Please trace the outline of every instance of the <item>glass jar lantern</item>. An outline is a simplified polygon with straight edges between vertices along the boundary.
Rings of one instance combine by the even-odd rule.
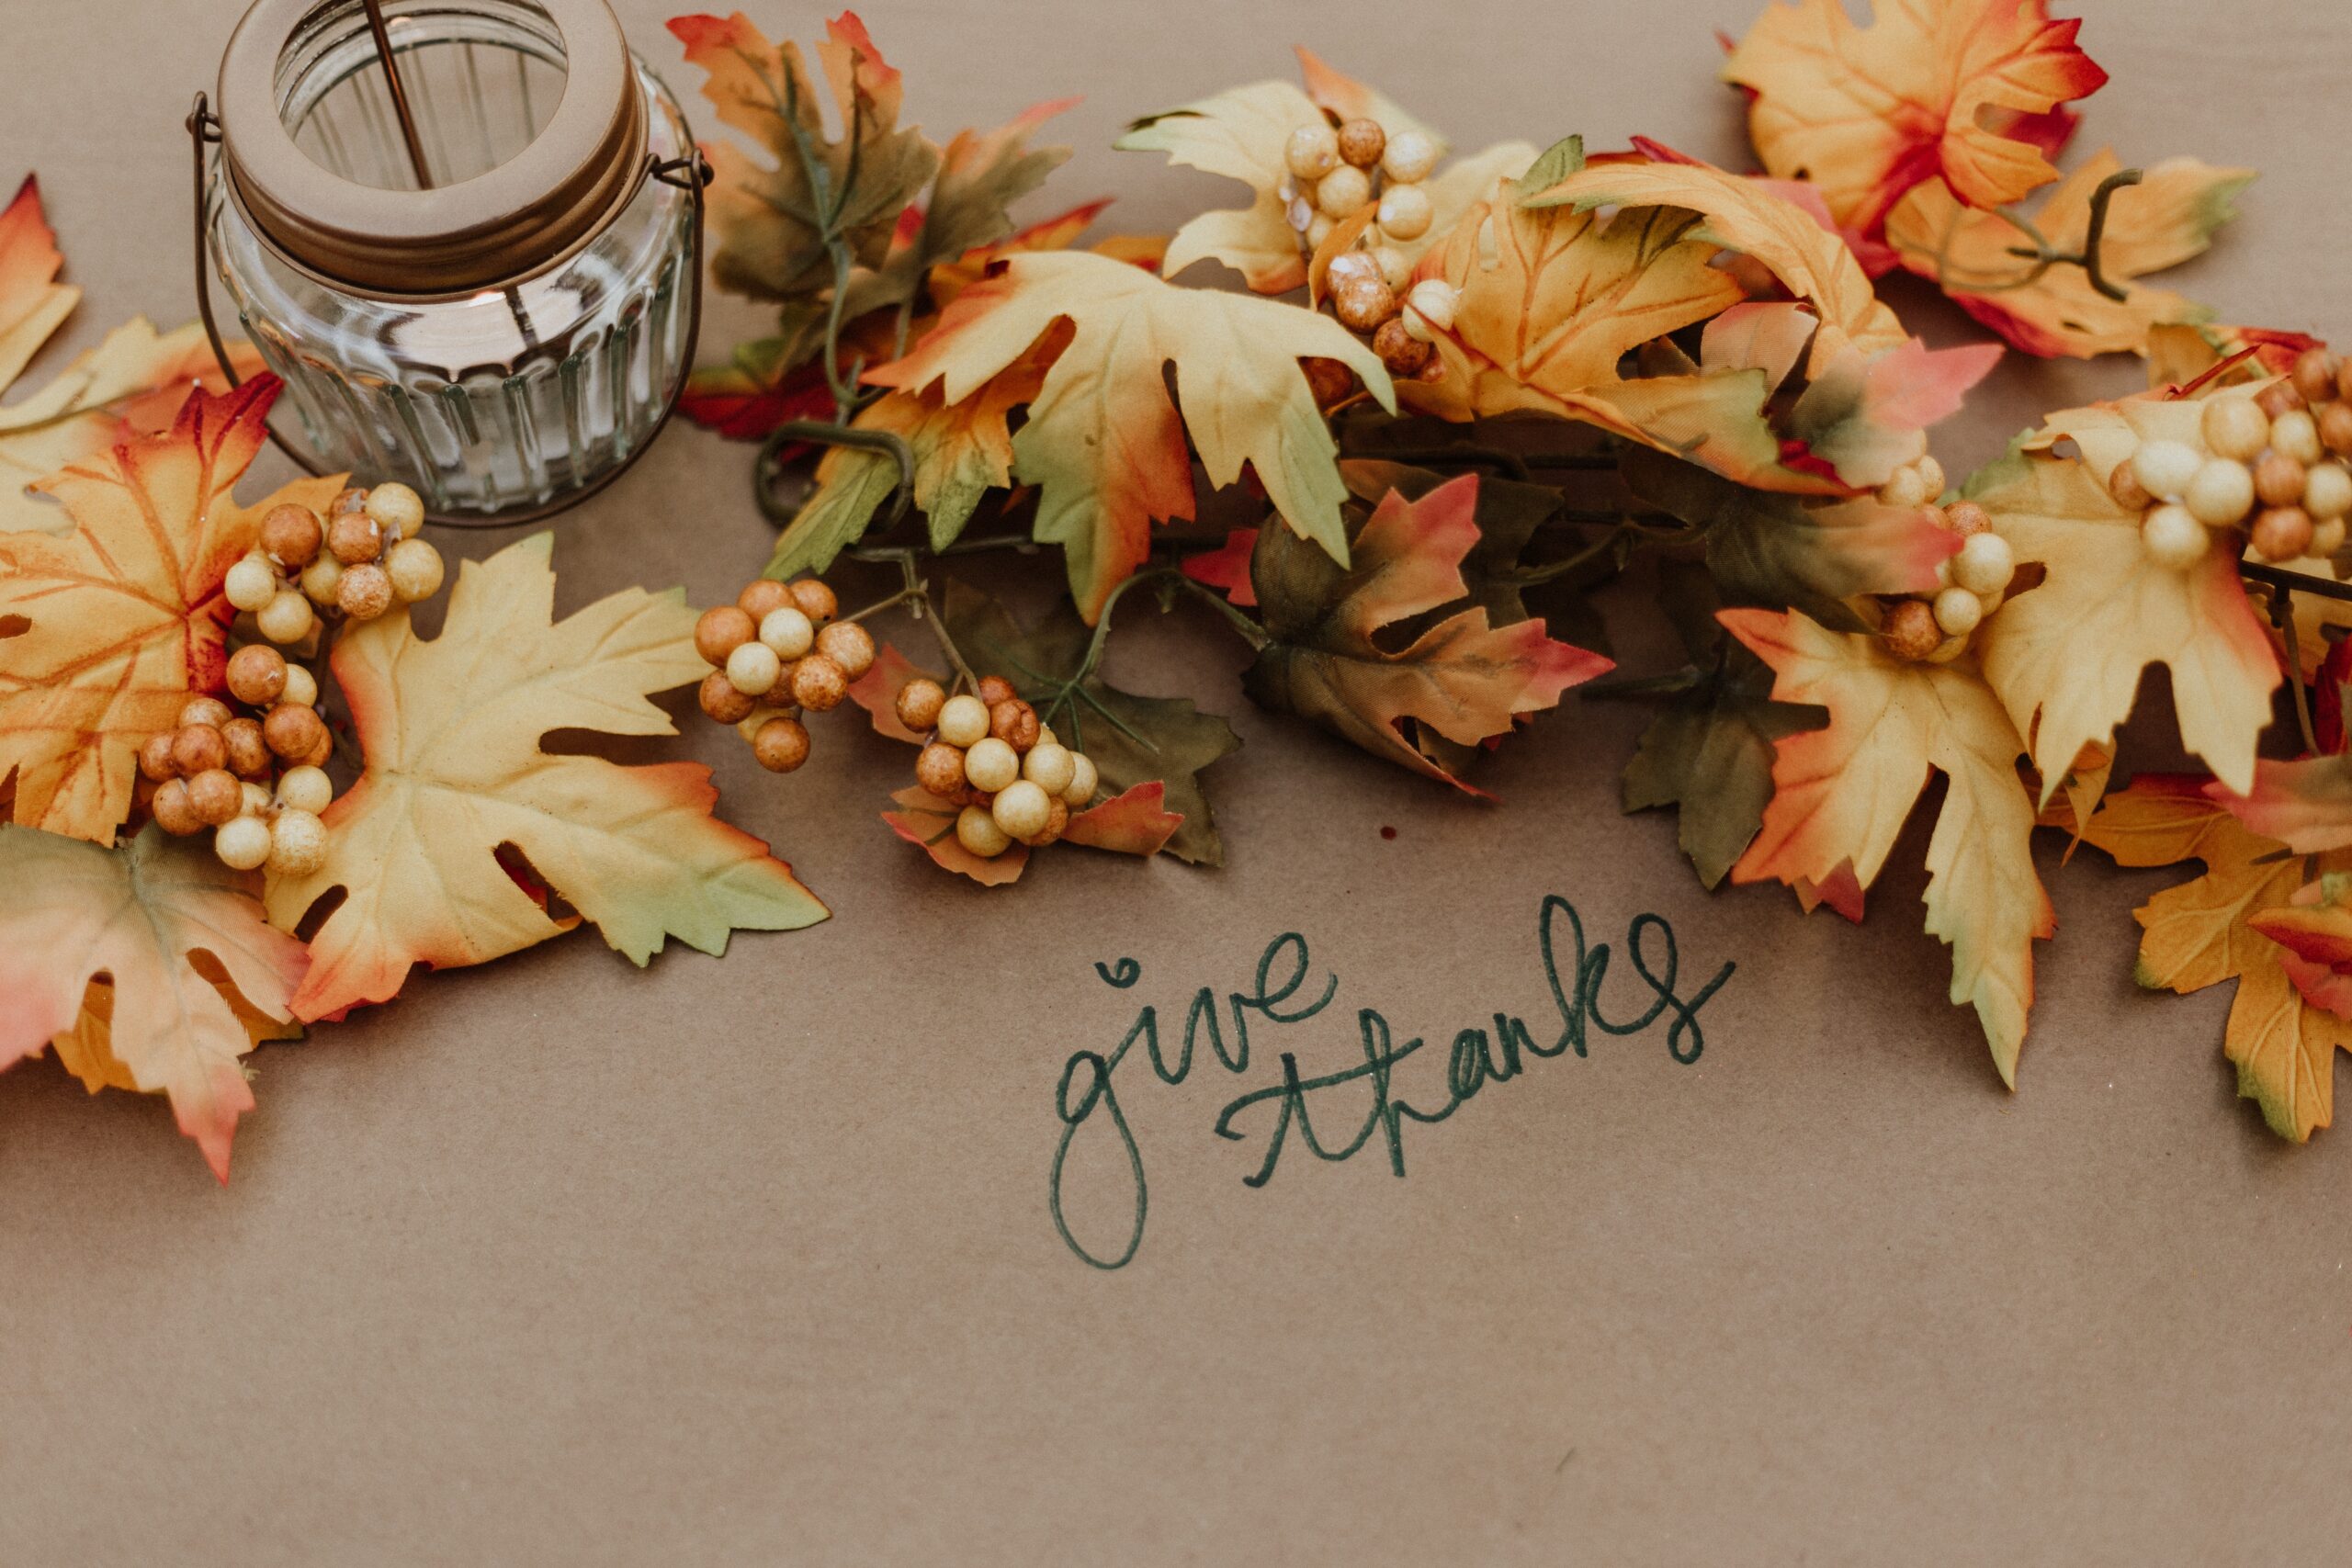
[[[582,499],[621,472],[664,424],[692,363],[700,318],[702,186],[709,177],[675,100],[628,45],[605,0],[254,0],[235,29],[221,62],[215,105],[200,95],[189,123],[196,143],[198,295],[215,351],[234,380],[214,321],[206,272],[216,276],[263,362],[280,378],[310,451],[287,450],[305,467],[412,484],[438,521],[506,524],[546,514]]]

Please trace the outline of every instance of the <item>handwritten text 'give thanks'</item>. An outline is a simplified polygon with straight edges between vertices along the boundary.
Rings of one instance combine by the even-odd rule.
[[[1521,1018],[1497,1010],[1492,1029],[1467,1027],[1454,1035],[1445,1068],[1442,1103],[1410,1104],[1391,1087],[1396,1067],[1424,1049],[1423,1038],[1396,1043],[1385,1017],[1368,1006],[1355,1014],[1363,1060],[1340,1070],[1304,1077],[1293,1052],[1279,1055],[1280,1080],[1230,1100],[1215,1122],[1218,1136],[1238,1142],[1261,1130],[1266,1140],[1263,1160],[1246,1185],[1266,1185],[1294,1135],[1320,1161],[1348,1160],[1380,1137],[1395,1176],[1406,1175],[1404,1125],[1443,1122],[1489,1084],[1507,1084],[1538,1061],[1587,1053],[1588,1029],[1625,1037],[1665,1024],[1664,1043],[1675,1062],[1694,1064],[1704,1049],[1699,1012],[1735,972],[1729,962],[1687,998],[1677,990],[1680,962],[1672,928],[1660,915],[1642,914],[1628,928],[1624,954],[1649,999],[1633,1017],[1607,1017],[1600,998],[1612,956],[1606,943],[1587,947],[1582,920],[1567,900],[1554,894],[1540,905],[1537,937],[1543,971],[1562,1025],[1555,1038],[1540,1043]],[[1250,990],[1228,992],[1229,1040],[1213,987],[1202,986],[1190,999],[1180,1047],[1171,1057],[1162,1048],[1159,1009],[1146,1004],[1108,1055],[1082,1049],[1069,1056],[1056,1089],[1056,1112],[1063,1126],[1050,1170],[1051,1210],[1057,1228],[1073,1253],[1099,1269],[1116,1269],[1131,1260],[1140,1245],[1148,1206],[1143,1156],[1119,1100],[1116,1071],[1140,1040],[1158,1080],[1173,1086],[1187,1078],[1203,1032],[1217,1064],[1237,1076],[1250,1067],[1251,1014],[1272,1025],[1298,1025],[1321,1014],[1337,998],[1339,977],[1329,974],[1318,992],[1302,996],[1309,970],[1308,942],[1294,931],[1274,938],[1261,954]],[[1101,1250],[1076,1236],[1065,1212],[1065,1172],[1074,1144],[1091,1125],[1105,1124],[1124,1154],[1132,1187],[1132,1221],[1116,1249]],[[1105,983],[1123,991],[1139,982],[1142,966],[1130,956],[1095,969]],[[1332,1117],[1356,1117],[1346,1138],[1334,1142]]]

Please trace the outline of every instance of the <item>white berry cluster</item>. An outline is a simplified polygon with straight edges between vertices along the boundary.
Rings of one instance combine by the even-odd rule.
[[[1958,552],[1938,565],[1939,588],[1927,596],[1894,600],[1883,606],[1882,635],[1890,651],[1904,660],[1944,663],[1966,652],[1972,635],[2004,602],[2017,566],[2010,544],[1993,530],[1992,519],[1983,507],[1964,500],[1938,505],[1946,479],[1940,464],[1932,457],[1925,457],[1897,471],[1876,494],[1881,503],[1907,509],[1923,508],[1962,542]]]
[[[258,546],[229,569],[223,591],[232,606],[254,615],[258,631],[272,643],[286,645],[302,641],[317,625],[317,612],[334,611],[354,621],[373,620],[395,605],[430,598],[446,578],[443,559],[433,545],[416,536],[425,517],[421,498],[409,485],[389,481],[368,489],[346,488],[335,500],[324,523],[309,507],[289,503],[275,506],[264,520]]]
[[[1390,134],[1375,118],[1359,118],[1334,126],[1320,120],[1295,130],[1285,147],[1286,174],[1278,190],[1291,225],[1309,254],[1320,248],[1336,225],[1373,206],[1376,211],[1353,247],[1332,259],[1328,278],[1334,312],[1342,324],[1371,338],[1374,351],[1393,375],[1431,378],[1440,372],[1430,346],[1431,333],[1451,325],[1454,291],[1441,280],[1423,280],[1403,306],[1398,299],[1411,265],[1394,242],[1414,242],[1427,233],[1435,217],[1424,183],[1441,156],[1438,143],[1425,131],[1408,128]]]
[[[699,690],[698,702],[707,717],[736,727],[763,767],[778,773],[797,771],[809,756],[810,739],[802,715],[831,711],[845,699],[850,685],[871,669],[877,652],[869,633],[854,620],[837,620],[838,600],[831,588],[813,578],[786,582],[763,578],[745,586],[735,604],[705,610],[694,632],[697,650],[713,668]]]
[[[2142,543],[2150,558],[2169,569],[2185,570],[2205,558],[2213,530],[2245,530],[2254,554],[2271,562],[2335,555],[2345,545],[2347,514],[2352,514],[2352,471],[2343,460],[2352,450],[2352,403],[2343,397],[2344,369],[2324,348],[2313,348],[2300,357],[2290,377],[2256,393],[2236,389],[2215,394],[2203,403],[2196,440],[2145,440],[2110,476],[2109,492],[2120,506],[2143,513]]]

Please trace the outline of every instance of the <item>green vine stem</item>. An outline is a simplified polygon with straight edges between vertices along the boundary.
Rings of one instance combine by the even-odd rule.
[[[2120,302],[2128,299],[2128,290],[2109,279],[2103,271],[2102,246],[2113,199],[2120,190],[2140,185],[2145,176],[2141,169],[2120,171],[2101,182],[2092,196],[2084,245],[2078,253],[2054,250],[2030,220],[2003,209],[2001,215],[2030,238],[2032,245],[2008,247],[2009,255],[2036,264],[2023,276],[2011,278],[1973,278],[1951,265],[1948,251],[1953,231],[1947,231],[1936,255],[1938,285],[1984,295],[2029,288],[2058,265],[2081,266],[2093,288],[2103,297]]]
[[[778,497],[775,487],[786,469],[780,455],[786,446],[806,442],[879,452],[890,457],[899,472],[884,525],[887,531],[902,522],[911,503],[914,486],[914,457],[906,441],[895,432],[857,428],[830,422],[803,420],[782,423],[763,440],[756,455],[753,468],[754,495],[763,516],[777,526],[790,523],[800,509],[785,504]]]

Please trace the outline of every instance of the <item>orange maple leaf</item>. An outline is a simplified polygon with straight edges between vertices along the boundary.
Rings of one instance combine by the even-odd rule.
[[[2073,124],[2058,106],[2098,91],[2108,76],[2075,43],[2080,22],[2050,18],[2045,0],[1894,0],[1876,7],[1870,26],[1857,26],[1840,0],[1797,0],[1770,6],[1724,65],[1724,79],[1750,90],[1750,135],[1768,171],[1777,177],[1807,179],[1820,188],[1838,223],[1872,234],[1905,190],[1939,175],[1969,204],[1984,209],[2012,202],[2058,176],[2049,158]]]

